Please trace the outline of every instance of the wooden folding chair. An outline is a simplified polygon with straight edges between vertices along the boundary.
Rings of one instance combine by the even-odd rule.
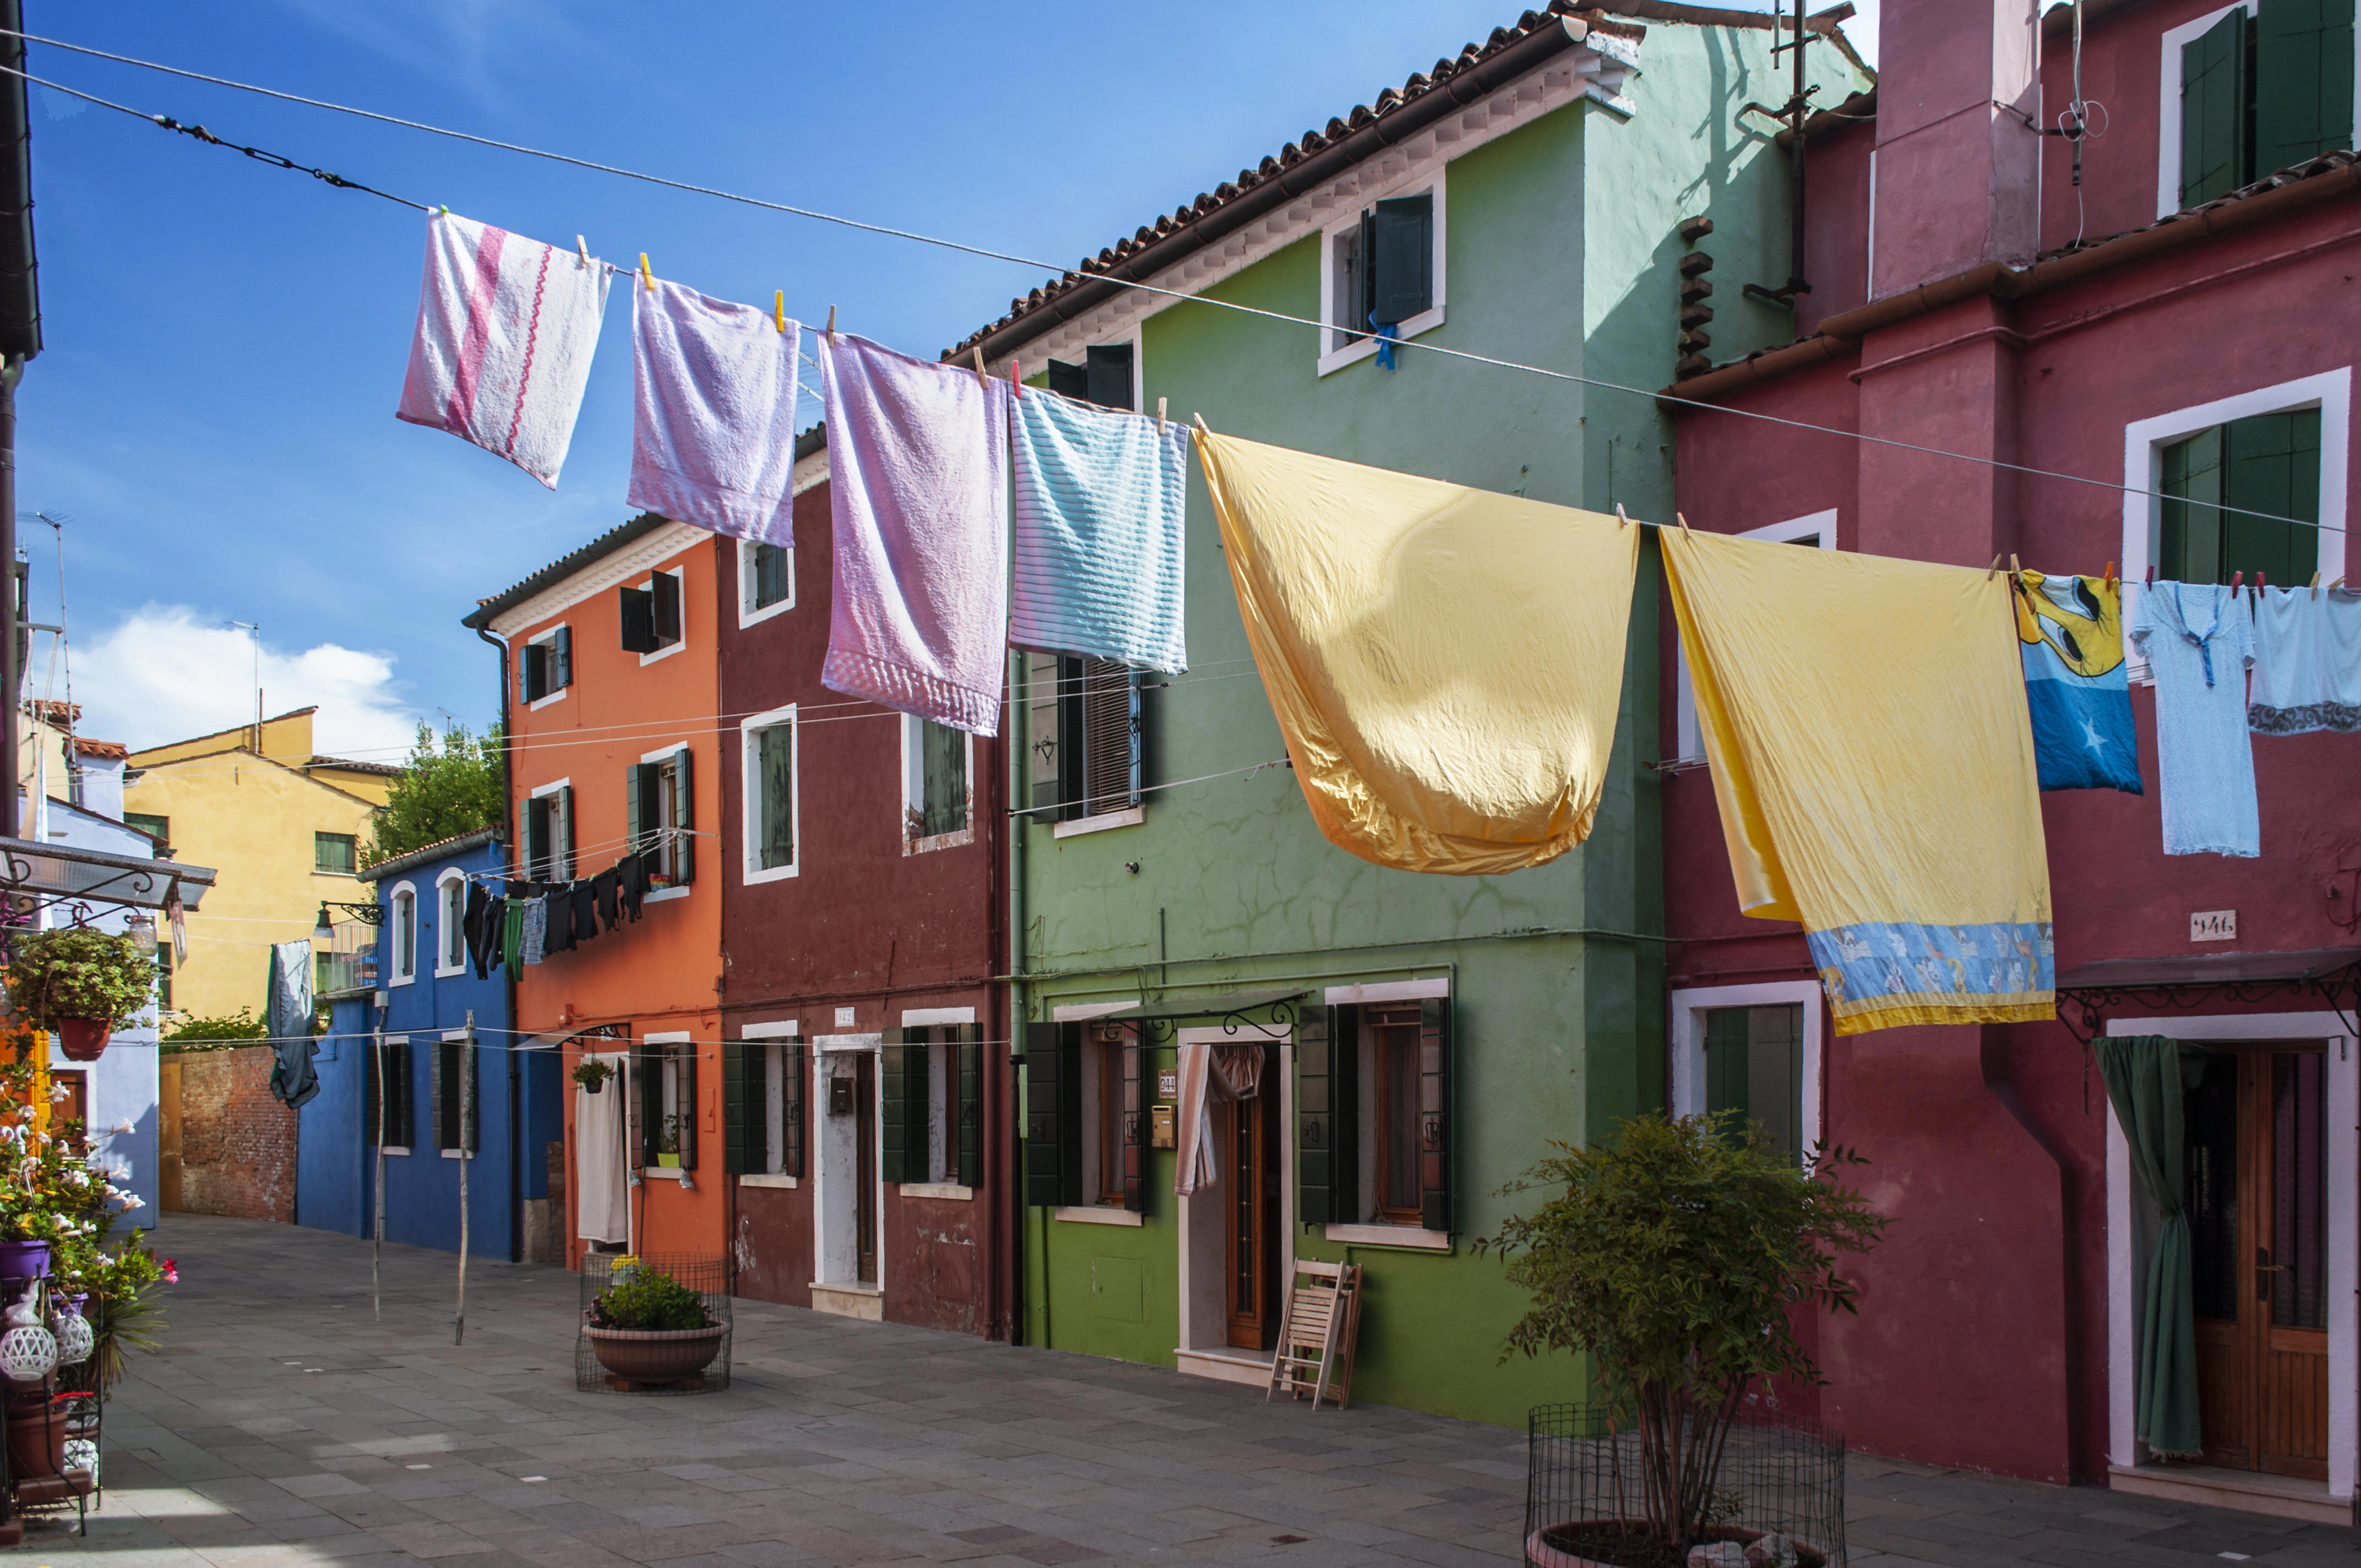
[[[1353,1357],[1357,1331],[1362,1266],[1296,1259],[1266,1399],[1283,1390],[1298,1400],[1309,1396],[1317,1410],[1323,1399],[1333,1398],[1339,1410],[1348,1405]]]

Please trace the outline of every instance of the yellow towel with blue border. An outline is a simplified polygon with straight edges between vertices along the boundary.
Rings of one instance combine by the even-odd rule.
[[[2032,1021],[2055,1017],[2051,902],[2036,759],[2008,577],[1987,571],[1666,529],[1661,532],[1666,573],[1741,908],[1750,916],[1801,921],[1839,1035],[1905,1025]]]

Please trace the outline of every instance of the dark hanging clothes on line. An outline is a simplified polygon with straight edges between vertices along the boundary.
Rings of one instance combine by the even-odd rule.
[[[573,940],[577,943],[588,940],[598,935],[599,929],[596,916],[596,894],[593,881],[585,880],[572,883],[567,896],[570,906]]]
[[[612,932],[620,922],[619,897],[621,880],[620,868],[611,868],[592,880],[598,915],[601,925],[606,931]]]
[[[561,885],[544,894],[545,929],[544,943],[544,954],[572,950],[575,945],[570,894]]]
[[[471,878],[467,883],[462,919],[463,938],[467,951],[475,962],[479,979],[486,978],[485,966],[480,956],[489,897],[484,886]]]
[[[644,896],[649,889],[648,867],[646,858],[636,852],[623,858],[616,868],[620,880],[619,898],[622,912],[635,922],[642,916]]]
[[[478,979],[485,979],[503,961],[503,941],[507,900],[503,895],[490,895],[486,898],[480,914],[472,916],[474,922],[468,936],[468,948]],[[470,906],[474,906],[474,896],[471,893]]]

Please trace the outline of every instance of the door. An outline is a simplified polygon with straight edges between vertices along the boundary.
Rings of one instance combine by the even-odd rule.
[[[877,1279],[878,1172],[877,1052],[864,1050],[854,1053],[856,1142],[855,1219],[858,1280],[873,1285]]]
[[[166,1058],[159,1066],[159,1146],[158,1161],[159,1209],[168,1212],[181,1212],[182,1200],[181,1091],[182,1064],[176,1058]]]
[[[1272,1156],[1274,1122],[1271,1099],[1266,1094],[1252,1099],[1220,1102],[1215,1110],[1217,1136],[1227,1159],[1224,1188],[1224,1265],[1228,1345],[1254,1351],[1271,1350],[1276,1329],[1276,1248],[1278,1240],[1276,1162]]]
[[[56,1135],[77,1156],[87,1154],[89,1146],[88,1111],[88,1074],[82,1071],[53,1069],[50,1074],[52,1101],[50,1121]]]
[[[2326,1056],[2315,1046],[2215,1053],[2185,1102],[2186,1204],[2191,1224],[2202,1444],[2206,1461],[2222,1465],[2325,1481],[2327,1472]]]

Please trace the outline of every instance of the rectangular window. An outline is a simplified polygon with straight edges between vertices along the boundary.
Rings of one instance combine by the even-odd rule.
[[[972,1025],[907,1026],[887,1031],[881,1064],[881,1113],[884,1133],[881,1149],[883,1179],[899,1184],[979,1185],[981,1169],[980,1028]]]
[[[1116,662],[1071,656],[1028,655],[1032,806],[1057,806],[1055,811],[1037,810],[1036,820],[1080,819],[1139,806],[1144,798],[1144,696],[1142,673]]]
[[[653,572],[645,587],[626,586],[619,589],[622,650],[648,657],[679,645],[683,639],[682,568]]]
[[[1090,1201],[1099,1206],[1141,1212],[1145,1208],[1147,1156],[1145,1048],[1134,1027],[1114,1023],[1090,1023],[1082,1026],[1087,1061],[1092,1167],[1096,1178],[1091,1184]]]
[[[1087,345],[1085,364],[1078,366],[1054,360],[1048,361],[1047,375],[1049,389],[1061,395],[1110,409],[1135,410],[1135,345],[1131,343]]]
[[[915,843],[967,832],[971,825],[970,764],[971,740],[969,734],[910,715],[904,721],[905,790],[904,794],[905,841]]]
[[[640,1162],[643,1168],[695,1169],[697,1095],[695,1044],[686,1040],[661,1041],[651,1038],[642,1048],[634,1062],[640,1087],[639,1120]]]
[[[760,879],[766,872],[793,874],[796,867],[796,730],[792,709],[782,721],[750,725],[745,732],[746,870],[749,878]]]
[[[388,1039],[381,1047],[369,1049],[364,1135],[372,1146],[381,1141],[379,1113],[382,1107],[382,1143],[389,1147],[408,1149],[412,1140],[412,1085],[411,1048],[406,1039]],[[382,1083],[379,1076],[379,1061],[382,1057]]]
[[[352,875],[357,872],[357,835],[315,832],[315,872]]]
[[[755,620],[766,618],[763,612],[791,608],[794,596],[792,548],[757,541],[742,540],[739,546],[741,625],[750,624]]]
[[[1374,334],[1386,328],[1392,337],[1414,336],[1439,323],[1442,295],[1438,185],[1425,192],[1377,201],[1327,233],[1326,268],[1323,279],[1324,317],[1332,329],[1325,334],[1321,369],[1324,373],[1375,351]]]
[[[1803,1004],[1782,1004],[1708,1009],[1704,1015],[1706,1113],[1734,1112],[1761,1129],[1774,1148],[1799,1159],[1804,1153],[1802,1097],[1805,1048]]]
[[[1299,1206],[1305,1223],[1347,1225],[1390,1224],[1444,1234],[1452,1228],[1450,998],[1429,997],[1399,1002],[1332,1005],[1300,1023],[1296,1056]]]
[[[684,747],[628,767],[626,781],[626,818],[631,850],[647,859],[651,887],[662,888],[686,885],[693,880],[695,864],[693,760],[689,748]]]
[[[158,841],[159,857],[163,850],[170,847],[170,823],[168,816],[126,812],[122,818],[126,826],[148,834]]]
[[[2169,172],[2158,214],[2202,204],[2328,151],[2348,148],[2352,142],[2356,54],[2354,0],[2248,0],[2222,13],[2169,29],[2165,37],[2167,121],[2162,149]]]
[[[2249,417],[2208,429],[2165,447],[2161,453],[2161,536],[2158,576],[2180,582],[2228,583],[2235,573],[2257,574],[2288,587],[2305,582],[2319,565],[2322,413],[2318,407]]]
[[[432,1107],[437,1150],[461,1150],[472,1155],[478,1147],[480,1077],[478,1072],[477,1053],[463,1040],[437,1041],[433,1060]]]
[[[525,815],[525,876],[534,882],[566,882],[574,878],[576,838],[572,787],[566,784],[544,786],[527,801]]]
[[[160,1011],[168,1013],[173,1010],[171,944],[169,936],[158,945],[156,956],[156,987],[157,1005]]]
[[[565,690],[573,684],[570,627],[561,625],[543,633],[527,642],[521,652],[520,669],[521,696],[528,703],[538,701]]]

